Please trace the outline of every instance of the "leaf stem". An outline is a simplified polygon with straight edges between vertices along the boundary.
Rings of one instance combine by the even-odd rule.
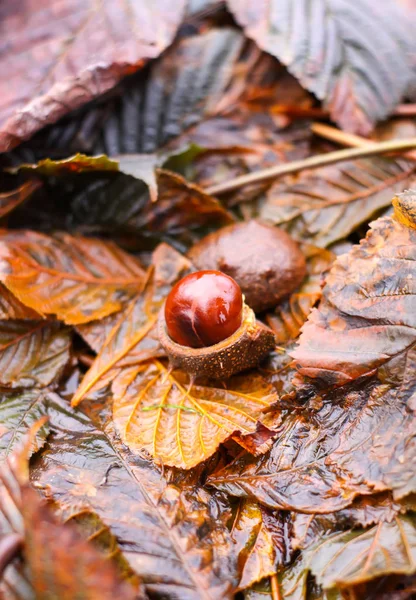
[[[208,194],[215,195],[219,195],[239,188],[245,185],[276,178],[285,175],[298,172],[304,169],[310,169],[328,165],[343,161],[410,149],[416,148],[416,138],[408,138],[410,139],[394,140],[383,142],[374,143],[365,147],[344,149],[324,154],[309,157],[305,159],[280,165],[241,176],[205,189]]]
[[[278,579],[276,574],[270,576],[271,589],[272,595],[272,600],[282,600],[282,596],[281,596],[279,584]]]

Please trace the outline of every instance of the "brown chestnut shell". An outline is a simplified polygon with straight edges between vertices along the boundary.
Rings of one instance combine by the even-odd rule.
[[[163,306],[160,312],[158,324],[159,339],[169,358],[171,365],[175,368],[179,368],[196,377],[204,377],[217,380],[226,379],[237,373],[256,366],[276,345],[275,336],[272,330],[257,321],[253,310],[244,303],[242,324],[233,334],[221,342],[204,348],[192,348],[178,344],[171,339],[167,332]]]
[[[194,245],[187,255],[198,269],[212,269],[220,271],[234,278],[241,288],[247,303],[256,313],[275,306],[299,286],[306,274],[306,263],[305,258],[298,245],[285,231],[252,219],[251,221],[230,225],[208,235]]]

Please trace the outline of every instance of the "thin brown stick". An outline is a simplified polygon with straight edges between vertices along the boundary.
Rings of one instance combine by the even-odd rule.
[[[397,106],[393,113],[394,116],[407,116],[412,117],[416,116],[416,103],[412,103],[414,104],[404,104]]]
[[[219,195],[239,188],[246,185],[276,178],[281,176],[298,172],[304,169],[310,169],[328,165],[343,161],[410,149],[416,148],[416,138],[412,138],[401,140],[395,140],[384,142],[374,143],[367,147],[359,148],[352,148],[344,149],[316,156],[312,156],[302,160],[287,163],[234,178],[226,182],[206,188],[206,192],[213,195]]]
[[[316,135],[330,141],[349,147],[367,147],[373,145],[375,142],[354,134],[349,133],[332,126],[317,122],[311,124],[311,131]]]
[[[351,147],[369,147],[375,143],[375,142],[354,134],[351,134],[338,129],[335,127],[320,123],[312,123],[311,128],[312,132],[316,135],[339,144]],[[416,151],[410,151],[403,154],[403,157],[410,160],[416,160]]]
[[[282,600],[282,596],[280,592],[280,588],[277,576],[275,573],[274,575],[270,576],[271,590],[272,596],[272,600]]]
[[[91,367],[94,362],[95,358],[95,357],[85,352],[81,352],[77,354],[77,358],[80,363],[88,367]]]

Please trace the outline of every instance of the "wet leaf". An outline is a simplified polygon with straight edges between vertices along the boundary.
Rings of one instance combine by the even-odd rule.
[[[52,600],[57,598],[71,600],[75,597],[94,600],[98,597],[109,600],[118,597],[128,600],[144,599],[143,595],[138,596],[132,586],[118,579],[114,566],[99,553],[94,547],[84,540],[76,530],[64,524],[58,523],[46,505],[40,503],[35,492],[29,488],[23,488],[22,496],[26,543],[25,548],[25,555],[29,563],[36,596]]]
[[[313,307],[320,299],[325,275],[335,258],[332,252],[315,247],[309,244],[302,244],[301,249],[306,259],[307,273],[306,277],[300,287],[289,298],[278,304],[274,312],[267,315],[266,320],[275,333],[277,338],[277,344],[286,344],[294,340],[298,337],[301,328],[306,321]]]
[[[195,185],[188,182],[182,177],[172,172],[159,169],[157,173],[157,183],[159,195],[157,203],[148,204],[138,214],[130,219],[127,223],[129,227],[151,235],[156,233],[178,237],[201,226],[214,225],[218,226],[231,223],[235,220],[232,214],[223,208],[220,202]]]
[[[228,6],[249,37],[255,40],[259,47],[277,57],[302,84],[324,102],[332,117],[343,129],[363,134],[369,133],[376,121],[381,120],[388,116],[404,96],[413,77],[410,56],[414,47],[409,27],[409,15],[392,0],[379,5],[367,0],[350,3],[339,0],[320,0],[314,4],[313,10],[308,10],[303,3],[286,0],[276,5],[272,0],[268,0],[259,7],[254,0],[227,0]],[[371,35],[376,30],[377,36]]]
[[[109,414],[93,412],[94,422],[82,412],[72,410],[68,404],[56,396],[49,408],[50,424],[53,434],[45,451],[35,465],[32,478],[60,505],[66,507],[87,508],[97,513],[105,524],[110,527],[130,565],[143,580],[149,593],[185,600],[228,600],[237,582],[236,567],[230,535],[225,524],[230,516],[220,497],[214,496],[196,486],[181,492],[176,486],[167,484],[154,464],[142,457],[133,457],[118,440]],[[93,408],[87,402],[84,408]]]
[[[80,173],[120,172],[145,182],[149,189],[151,200],[156,202],[157,196],[157,187],[154,169],[162,161],[155,155],[124,155],[115,159],[102,155],[93,157],[78,153],[79,154],[60,160],[43,159],[34,164],[21,164],[17,167],[13,168],[7,170],[13,173],[17,173],[21,172],[40,175],[47,178],[52,177],[60,177],[71,174]]]
[[[38,390],[28,390],[24,391],[9,392],[1,394],[0,411],[0,460],[1,462],[17,449],[21,445],[28,433],[31,427],[43,417],[47,416],[47,403],[45,392]],[[32,448],[32,452],[37,452],[44,445],[49,432],[49,427],[47,422],[37,432],[33,439]]]
[[[356,496],[391,489],[398,500],[416,489],[416,480],[412,466],[416,455],[416,440],[413,414],[407,410],[408,397],[414,390],[413,363],[403,356],[402,363],[397,370],[402,384],[389,385],[372,382],[351,387],[348,391],[342,388],[321,399],[321,408],[315,409],[315,398],[301,410],[295,408],[286,412],[273,447],[269,453],[259,458],[243,456],[210,477],[207,481],[216,488],[235,496],[254,498],[260,503],[274,509],[294,510],[307,513],[329,513],[350,506]],[[410,370],[406,372],[406,363]]]
[[[10,319],[19,320],[30,320],[39,319],[40,316],[37,312],[21,303],[4,285],[0,283],[0,320],[6,320]]]
[[[236,432],[248,434],[256,430],[257,421],[261,413],[277,400],[277,396],[272,389],[261,377],[245,375],[228,381],[224,386],[215,387],[206,385],[190,384],[189,378],[179,371],[170,372],[160,361],[154,361],[146,368],[139,367],[131,375],[127,385],[120,394],[114,398],[113,417],[117,428],[124,443],[133,451],[146,450],[158,461],[166,465],[188,469],[208,458],[214,453],[220,444]]]
[[[28,6],[20,1],[17,6],[5,6],[2,11],[2,21],[4,29],[4,47],[3,66],[9,77],[3,81],[0,135],[0,151],[4,151],[27,139],[43,126],[57,120],[63,115],[111,89],[121,78],[137,70],[148,60],[159,55],[172,41],[185,8],[185,2],[180,0],[173,6],[162,0],[158,0],[151,5],[128,3],[118,6],[107,0],[99,5],[91,1],[83,2],[68,0],[56,7],[52,0],[45,0],[41,6]],[[28,77],[27,64],[33,65]]]
[[[190,270],[191,264],[187,259],[167,244],[160,244],[153,254],[153,263],[154,271],[143,293],[135,299],[120,313],[103,320],[80,326],[78,331],[98,355],[73,398],[72,402],[75,407],[85,395],[102,388],[114,381],[120,386],[122,382],[124,370],[128,381],[131,369],[146,360],[156,357],[161,357],[166,354],[160,345],[156,329],[157,316],[164,300],[174,283]]]
[[[46,321],[23,321],[9,320],[0,322],[0,386],[13,388],[20,387],[26,388],[37,387],[45,387],[58,379],[69,359],[70,354],[71,334],[70,329],[62,327],[59,323]]]
[[[238,550],[239,564],[242,574],[239,586],[240,590],[246,589],[262,579],[276,573],[279,565],[283,564],[290,556],[288,529],[288,522],[281,513],[272,513],[260,507],[257,503],[243,500],[238,506],[231,530],[231,534],[237,545]]]
[[[26,449],[12,455],[9,463],[3,464],[0,475],[0,521],[8,522],[12,529],[24,536],[24,557],[27,562],[27,571],[35,597],[49,600],[78,598],[82,600],[92,600],[98,597],[109,600],[120,596],[129,600],[146,600],[130,584],[120,579],[113,564],[96,550],[93,545],[86,541],[74,527],[62,523],[54,516],[52,511],[27,482],[28,465],[25,457]]]
[[[411,574],[416,571],[416,528],[413,516],[398,516],[390,523],[382,522],[372,528],[336,533],[324,538],[305,552],[303,560],[303,569],[310,570],[316,578],[319,585],[326,589],[349,586],[368,581],[377,577],[394,573]]]
[[[13,190],[6,192],[0,194],[0,218],[4,217],[16,207],[21,204],[31,196],[35,190],[37,190],[42,184],[38,181],[32,180],[34,181],[28,181],[23,184],[19,187]]]
[[[117,171],[119,167],[118,161],[111,159],[104,155],[90,157],[83,154],[79,154],[60,160],[53,160],[49,158],[44,159],[35,164],[30,164],[24,163],[15,168],[6,169],[11,173],[16,174],[21,172],[31,174],[33,173],[44,176],[60,176],[71,173],[80,173],[102,171]]]
[[[305,170],[294,176],[289,176],[276,180],[268,191],[267,196],[260,209],[260,216],[282,227],[297,239],[325,247],[346,237],[362,223],[367,222],[379,209],[390,206],[392,194],[410,185],[416,178],[414,164],[380,158],[374,158],[341,163],[309,171]]]
[[[369,373],[387,361],[410,348],[416,341],[416,229],[407,227],[391,217],[385,217],[372,223],[370,231],[359,246],[354,246],[349,253],[338,257],[327,277],[322,300],[318,309],[313,310],[303,328],[298,346],[292,355],[295,359],[296,367],[302,375],[314,378],[327,385],[342,384]]]
[[[2,233],[0,246],[0,277],[2,281],[13,294],[26,305],[43,315],[56,314],[58,318],[69,324],[79,324],[103,317],[120,309],[125,301],[133,297],[142,288],[145,274],[137,260],[120,249],[113,243],[91,238],[75,237],[64,233],[50,236],[30,231]]]

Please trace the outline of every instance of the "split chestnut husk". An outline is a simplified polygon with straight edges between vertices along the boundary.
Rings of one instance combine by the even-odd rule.
[[[167,333],[164,306],[160,312],[158,326],[159,339],[166,352],[173,367],[182,369],[194,377],[204,377],[217,380],[226,379],[239,372],[257,366],[275,346],[275,337],[273,331],[257,321],[253,310],[244,303],[242,324],[233,334],[217,344],[201,348],[193,348],[181,345],[173,341]]]

